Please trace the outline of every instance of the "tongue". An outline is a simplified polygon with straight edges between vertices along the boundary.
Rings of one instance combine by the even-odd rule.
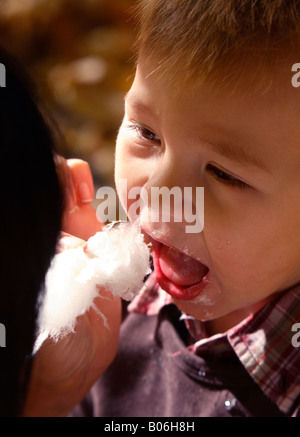
[[[195,284],[201,281],[206,274],[208,270],[204,265],[194,259],[179,252],[169,247],[162,245],[160,252],[159,258],[160,266],[162,273],[170,280],[175,284],[181,286],[190,286]]]

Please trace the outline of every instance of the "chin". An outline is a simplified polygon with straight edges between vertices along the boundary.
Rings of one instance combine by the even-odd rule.
[[[214,302],[204,296],[200,296],[192,302],[183,301],[175,298],[172,299],[174,303],[181,311],[190,316],[198,320],[203,321],[209,321],[222,316],[217,314],[216,315],[216,310]]]

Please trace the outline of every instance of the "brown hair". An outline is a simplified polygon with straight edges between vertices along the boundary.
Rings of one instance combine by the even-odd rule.
[[[169,81],[180,78],[185,83],[190,80],[204,81],[211,80],[236,81],[251,66],[255,67],[256,73],[256,78],[261,77],[262,73],[273,69],[275,64],[296,53],[300,56],[299,44],[300,22],[300,0],[139,0],[139,33],[136,46],[137,59],[150,59],[154,62],[153,69],[158,71],[159,77],[166,76]]]

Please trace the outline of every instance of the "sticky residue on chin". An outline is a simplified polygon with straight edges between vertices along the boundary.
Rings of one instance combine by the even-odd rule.
[[[215,299],[209,297],[203,293],[203,294],[198,295],[193,301],[193,303],[197,304],[201,304],[205,306],[213,306],[215,303]]]

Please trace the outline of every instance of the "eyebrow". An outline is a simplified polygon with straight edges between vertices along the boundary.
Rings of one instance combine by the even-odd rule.
[[[255,155],[248,152],[245,148],[233,143],[225,142],[224,141],[220,142],[212,143],[202,138],[198,140],[205,144],[205,146],[224,157],[234,161],[243,165],[249,165],[254,166],[263,171],[269,172],[266,167]],[[130,90],[125,94],[124,100],[131,106],[137,110],[142,111],[146,113],[151,113],[151,111],[147,104],[142,102],[135,93]],[[216,131],[216,126],[212,128]],[[220,132],[225,129],[220,128]]]
[[[135,109],[138,110],[149,113],[151,112],[150,109],[147,104],[143,103],[135,93],[130,90],[125,94],[124,101],[126,103],[127,103]]]

